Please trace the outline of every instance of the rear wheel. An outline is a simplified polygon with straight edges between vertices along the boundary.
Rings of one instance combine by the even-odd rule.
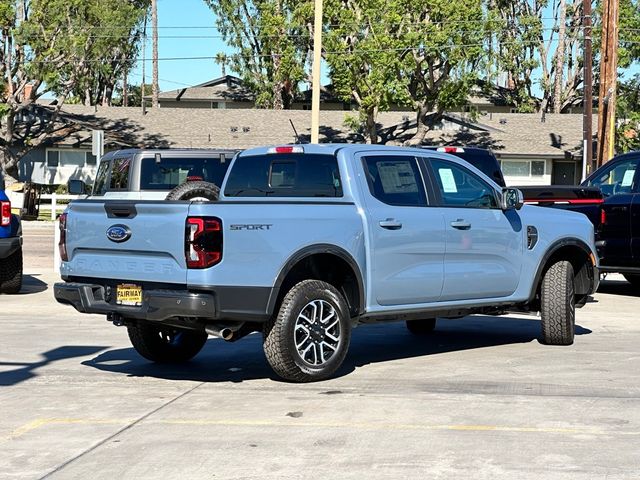
[[[217,201],[219,197],[219,187],[212,183],[203,181],[193,181],[184,183],[176,187],[167,194],[166,200],[179,200],[202,201]]]
[[[640,275],[638,274],[624,274],[625,279],[635,288],[640,289]]]
[[[543,278],[541,288],[541,308],[542,342],[549,345],[570,345],[574,342],[575,328],[575,306],[574,271],[570,261],[558,261],[547,270]]]
[[[140,321],[126,325],[132,345],[140,355],[149,360],[160,363],[176,363],[188,361],[196,355],[203,347],[208,337],[207,333],[203,331],[188,330],[162,326],[157,326],[148,322]]]
[[[23,269],[23,260],[22,249],[18,248],[17,250],[5,259],[0,260],[0,293],[13,294],[19,293],[22,287]]]
[[[406,321],[406,325],[408,330],[413,334],[418,335],[422,335],[432,333],[435,328],[436,324],[436,318],[428,318],[426,319],[414,320],[410,320]]]
[[[285,295],[278,312],[264,327],[264,349],[268,362],[276,373],[284,379],[297,382],[307,382],[327,379],[340,367],[346,355],[350,340],[351,329],[349,311],[345,300],[336,288],[326,282],[315,280],[306,280],[297,284]]]

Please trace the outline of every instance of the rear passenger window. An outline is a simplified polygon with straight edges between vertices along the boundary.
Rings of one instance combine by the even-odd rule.
[[[343,197],[343,192],[336,157],[329,155],[291,153],[293,154],[274,154],[255,156],[239,156],[235,161],[228,177],[225,188],[225,196],[238,197]]]
[[[442,200],[442,204],[446,206],[466,207],[485,208],[498,208],[498,203],[494,189],[487,183],[475,174],[463,167],[454,163],[433,158],[430,162],[435,173],[435,183],[440,192]]]
[[[374,157],[365,157],[364,160],[371,194],[383,203],[399,206],[427,206],[427,201],[423,183],[415,157],[400,157],[376,156]]]
[[[120,158],[113,160],[112,167],[110,185],[109,190],[122,190],[128,188],[128,183],[131,158]]]
[[[110,163],[109,161],[102,161],[99,166],[93,188],[92,195],[97,196],[104,195],[107,189],[107,182],[108,174]]]

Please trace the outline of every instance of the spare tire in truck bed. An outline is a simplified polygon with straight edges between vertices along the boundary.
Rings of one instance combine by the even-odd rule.
[[[195,181],[193,182],[187,182],[180,185],[171,190],[166,196],[166,200],[180,200],[203,201],[217,201],[219,197],[220,188],[213,183],[201,181]]]

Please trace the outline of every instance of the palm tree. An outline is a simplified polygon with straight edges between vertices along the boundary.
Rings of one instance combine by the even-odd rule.
[[[215,60],[214,58],[215,63],[221,66],[221,72],[222,76],[226,76],[226,67],[230,60],[228,56],[223,52],[220,52],[215,55]]]

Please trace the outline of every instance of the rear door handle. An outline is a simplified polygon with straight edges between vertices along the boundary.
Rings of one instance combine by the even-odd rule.
[[[397,230],[402,228],[402,223],[396,220],[397,219],[388,218],[379,222],[379,225],[383,228],[390,230]]]
[[[471,223],[468,222],[462,219],[457,219],[456,221],[452,221],[450,224],[453,228],[461,230],[469,230],[471,227]]]

